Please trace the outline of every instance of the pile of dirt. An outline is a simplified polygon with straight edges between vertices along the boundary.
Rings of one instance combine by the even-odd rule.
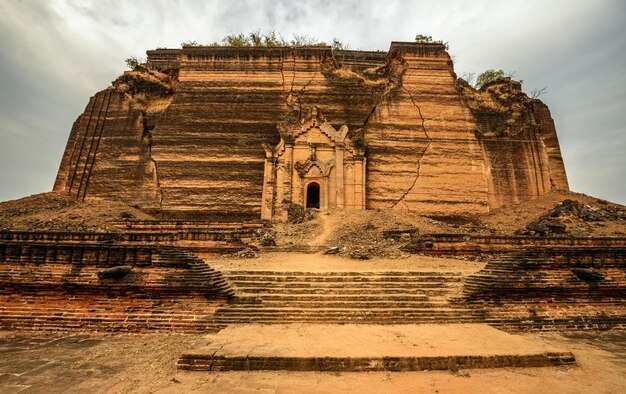
[[[54,231],[84,231],[121,232],[111,222],[123,220],[149,220],[155,218],[138,209],[119,202],[93,198],[83,202],[78,201],[63,193],[50,192],[30,196],[20,199],[0,203],[0,230]]]
[[[518,204],[498,208],[477,218],[483,226],[490,229],[496,235],[514,235],[519,234],[545,236],[573,236],[577,237],[594,236],[626,236],[626,207],[582,194],[570,192],[552,192],[538,198]]]
[[[369,210],[365,211],[340,211],[328,213],[333,218],[325,220],[331,227],[325,240],[324,244],[338,254],[348,256],[357,259],[366,259],[375,257],[392,258],[404,258],[409,255],[399,249],[412,238],[422,233],[466,233],[470,231],[483,232],[487,230],[477,228],[474,221],[470,218],[432,218],[421,216],[416,213],[396,210]]]
[[[472,217],[449,216],[425,217],[417,213],[398,210],[378,210],[352,211],[332,210],[325,212],[310,209],[298,216],[298,220],[288,223],[278,223],[258,236],[258,247],[301,245],[334,247],[334,252],[356,258],[381,257],[398,258],[407,255],[399,249],[411,238],[423,234],[513,235],[520,234],[546,236],[626,236],[626,207],[581,194],[569,192],[552,192],[536,199],[495,209],[485,214]],[[50,192],[35,195],[12,201],[0,203],[0,230],[105,231],[121,231],[110,223],[122,220],[150,220],[155,218],[138,209],[119,202],[94,198],[80,202],[63,193]],[[397,236],[388,236],[391,229],[413,228],[416,230]]]
[[[417,213],[397,210],[335,211],[318,212],[313,215],[307,214],[308,219],[301,223],[275,224],[275,243],[282,246],[299,245],[325,246],[328,252],[358,259],[381,257],[390,258],[402,258],[408,255],[400,249],[413,237],[417,237],[421,234],[464,234],[477,236],[496,235],[576,236],[626,236],[626,207],[574,192],[553,192],[533,200],[496,209],[482,215],[464,217],[458,216],[422,216]]]
[[[275,244],[280,246],[303,245],[311,245],[313,240],[317,238],[320,231],[324,229],[324,224],[322,214],[316,210],[308,210],[300,215],[299,220],[295,218],[285,223],[273,223],[273,236]]]
[[[584,236],[594,232],[594,230],[597,226],[606,227],[605,222],[626,221],[626,210],[622,209],[615,205],[604,202],[600,202],[600,204],[583,204],[571,199],[567,199],[555,205],[555,207],[527,225],[523,233],[530,235],[554,235],[569,234],[579,236]]]

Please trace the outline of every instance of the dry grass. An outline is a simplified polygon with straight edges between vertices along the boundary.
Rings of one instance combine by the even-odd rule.
[[[372,88],[386,85],[388,82],[388,78],[380,78],[375,80],[366,78],[365,76],[355,71],[348,67],[342,67],[334,70],[333,73],[334,75],[340,78],[347,79],[357,79],[363,82],[367,86]]]
[[[159,71],[141,68],[136,70],[126,72],[115,81],[113,83],[114,88],[119,91],[125,93],[126,97],[130,100],[134,108],[140,109],[150,113],[159,113],[165,111],[172,101],[176,82],[168,75]]]
[[[145,111],[148,113],[157,113],[164,112],[169,106],[173,100],[173,96],[163,98],[158,96],[153,96],[142,93],[138,93],[133,96],[128,95],[134,107]]]

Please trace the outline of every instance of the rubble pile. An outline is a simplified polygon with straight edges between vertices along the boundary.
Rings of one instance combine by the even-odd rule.
[[[520,233],[526,235],[537,235],[541,236],[558,235],[586,236],[592,234],[595,227],[601,227],[605,225],[604,222],[622,221],[626,220],[626,210],[620,206],[599,200],[594,204],[586,204],[570,199],[566,199],[556,204],[551,210],[545,213],[535,220],[529,223]]]

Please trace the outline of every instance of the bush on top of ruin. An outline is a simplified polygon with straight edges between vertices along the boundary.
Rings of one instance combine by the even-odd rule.
[[[485,85],[490,82],[494,81],[505,76],[505,72],[501,69],[497,70],[489,69],[478,75],[475,85],[475,89],[481,89]]]
[[[144,60],[136,56],[131,56],[125,60],[127,66],[130,70],[134,70],[140,66],[144,61]]]
[[[426,43],[439,44],[444,45],[446,50],[448,50],[449,46],[448,42],[445,42],[441,40],[433,40],[432,36],[420,34],[415,35],[415,42],[420,43]]]
[[[207,46],[255,47],[298,47],[305,46],[324,47],[329,46],[334,50],[342,50],[349,49],[350,45],[334,37],[331,43],[320,41],[315,37],[304,34],[293,34],[293,39],[287,40],[279,33],[274,30],[263,32],[260,29],[256,29],[247,34],[240,33],[227,35],[221,40],[221,44],[216,41]],[[202,46],[196,41],[188,41],[180,43],[182,47]]]

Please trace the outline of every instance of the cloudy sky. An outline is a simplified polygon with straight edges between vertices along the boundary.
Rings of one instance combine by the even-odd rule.
[[[555,120],[571,188],[576,191],[626,204],[626,0],[539,0],[405,1],[383,0],[335,1],[188,0],[0,0],[0,10],[0,201],[51,190],[65,144],[73,122],[84,109],[90,96],[108,86],[125,68],[124,59],[131,55],[145,56],[145,50],[160,47],[178,47],[182,41],[194,40],[203,43],[220,41],[226,34],[273,29],[290,39],[293,33],[306,34],[328,41],[337,36],[354,49],[387,50],[391,41],[411,41],[416,34],[426,34],[449,43],[457,73],[483,71],[490,68],[514,71],[527,92],[547,86],[547,94],[541,97],[549,106]]]

